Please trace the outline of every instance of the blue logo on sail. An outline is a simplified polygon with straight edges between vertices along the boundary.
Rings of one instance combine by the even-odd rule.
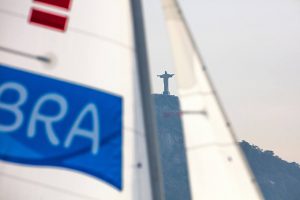
[[[10,68],[6,66],[0,65],[0,159],[7,161],[21,164],[62,167],[66,169],[76,170],[93,176],[107,182],[119,189],[122,189],[122,155],[121,151],[122,147],[122,99],[120,97],[97,90],[58,80]]]

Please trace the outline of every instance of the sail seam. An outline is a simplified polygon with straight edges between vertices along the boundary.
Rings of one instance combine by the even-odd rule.
[[[17,180],[24,182],[29,183],[33,185],[37,185],[41,187],[47,188],[51,190],[57,191],[74,196],[78,197],[79,196],[83,198],[87,199],[87,198],[91,200],[100,200],[97,198],[85,195],[68,190],[59,188],[54,186],[50,185],[40,182],[28,179],[15,176],[10,174],[5,174],[7,173],[0,172],[0,174],[8,178],[14,179]]]
[[[15,17],[23,19],[26,18],[26,15],[21,14],[16,12],[13,12],[8,10],[0,9],[0,13]]]
[[[205,144],[197,145],[190,147],[186,147],[186,151],[187,150],[191,151],[200,149],[207,148],[214,146],[223,147],[231,146],[235,146],[239,145],[235,142],[231,142],[233,143],[209,143]]]
[[[124,130],[130,132],[131,132],[139,136],[144,137],[145,137],[145,134],[141,131],[139,131],[133,128],[129,127],[124,127]]]
[[[196,95],[208,96],[212,96],[216,93],[214,91],[210,91],[204,92],[199,91],[197,92],[193,92],[182,94],[180,94],[180,97],[197,96]]]
[[[122,43],[116,40],[103,36],[97,34],[73,27],[69,27],[69,31],[71,31],[75,33],[77,33],[88,36],[88,37],[92,37],[102,41],[116,45],[129,50],[132,51],[134,51],[134,48],[128,45]],[[26,19],[27,17],[26,15],[15,12],[10,11],[8,10],[0,9],[0,13],[10,16],[22,19]]]
[[[109,43],[114,44],[118,46],[122,47],[126,49],[128,49],[132,51],[134,51],[134,48],[128,45],[122,43],[116,40],[103,36],[99,35],[95,33],[90,32],[80,29],[73,27],[69,27],[69,30],[75,33],[77,33],[85,35],[92,37],[93,37],[102,41],[105,41]]]

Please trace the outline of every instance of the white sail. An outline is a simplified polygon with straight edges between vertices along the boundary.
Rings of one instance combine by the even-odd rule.
[[[152,199],[144,125],[136,62],[136,58],[131,8],[129,0],[105,0],[71,1],[71,7],[62,9],[57,6],[52,6],[46,1],[18,0],[0,0],[0,64],[19,71],[36,74],[40,76],[47,77],[101,91],[122,98],[123,107],[122,142],[122,163],[121,167],[122,177],[122,187],[118,189],[105,181],[90,176],[85,173],[60,167],[28,165],[0,160],[0,199],[10,200],[31,199],[56,200],[103,199],[125,200],[129,199],[144,200]],[[38,19],[29,24],[32,8],[39,10],[68,17],[67,23],[63,26],[48,29],[43,23],[39,24]],[[66,148],[73,141],[69,137],[69,143],[64,141]],[[24,119],[24,123],[28,121],[31,119]],[[71,100],[75,102],[81,98]],[[4,76],[0,74],[0,80]],[[98,150],[101,152],[101,145]],[[28,122],[25,126],[30,126]]]
[[[241,152],[237,141],[234,136],[230,125],[224,114],[217,97],[216,92],[212,86],[205,67],[197,51],[196,46],[190,34],[176,0],[162,0],[165,15],[175,61],[176,75],[181,106],[186,150],[188,161],[189,178],[191,187],[192,199],[196,200],[205,199],[224,199],[237,200],[246,199],[253,200],[262,198],[256,185],[255,180],[246,163]]]

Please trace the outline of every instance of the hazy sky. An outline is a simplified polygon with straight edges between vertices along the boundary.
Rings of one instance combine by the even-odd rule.
[[[229,116],[235,128],[238,137],[255,144],[264,149],[274,150],[277,155],[289,161],[296,161],[300,163],[300,30],[300,0],[179,0],[185,15],[209,70]],[[162,81],[155,76],[166,70],[174,73],[166,30],[161,9],[160,0],[144,0],[144,7],[146,18],[148,43],[153,82],[153,91],[159,94],[162,90]],[[171,92],[175,93],[176,89],[175,79],[171,83]]]

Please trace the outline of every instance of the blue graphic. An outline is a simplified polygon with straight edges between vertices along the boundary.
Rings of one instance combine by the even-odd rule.
[[[113,185],[121,191],[122,187],[122,98],[105,92],[55,79],[14,69],[0,64],[0,159],[7,161],[21,164],[45,166],[61,167],[86,173]]]

